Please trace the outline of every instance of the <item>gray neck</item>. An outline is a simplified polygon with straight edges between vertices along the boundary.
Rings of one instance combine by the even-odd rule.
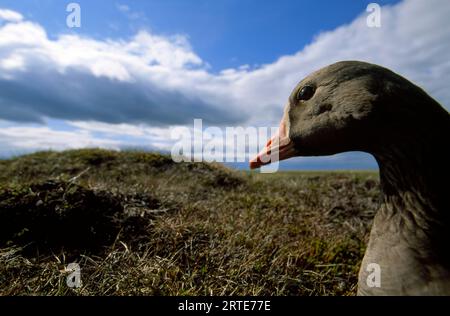
[[[448,241],[450,241],[450,199],[447,195],[449,186],[445,185],[449,178],[449,169],[450,158],[445,143],[450,143],[440,135],[412,135],[398,140],[396,145],[385,147],[375,155],[380,167],[380,180],[383,197],[383,206],[380,211],[379,217],[387,222],[390,221],[390,225],[395,225],[401,239],[406,239],[413,245],[419,245],[426,244],[432,248],[434,254],[441,254],[447,256]]]
[[[450,251],[448,251],[450,243],[450,199],[447,182],[450,176],[449,168],[450,158],[447,150],[450,146],[445,133],[437,135],[428,134],[427,136],[410,133],[409,136],[396,140],[395,145],[386,145],[374,154],[380,169],[380,181],[383,197],[382,204],[374,219],[369,242],[361,267],[359,278],[358,293],[365,295],[450,294]],[[366,269],[369,263],[378,263],[381,267],[381,288],[369,288],[366,283],[368,273]]]

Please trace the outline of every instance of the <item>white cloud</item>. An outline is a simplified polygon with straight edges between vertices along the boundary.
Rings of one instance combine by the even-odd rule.
[[[0,61],[0,67],[7,70],[24,70],[24,60],[22,56],[18,55],[10,55],[9,57],[4,59]]]
[[[115,137],[128,136],[140,140],[142,145],[149,147],[153,146],[166,151],[170,150],[171,146],[174,141],[170,139],[170,135],[172,128],[177,128],[177,126],[157,127],[151,127],[142,124],[136,125],[121,123],[123,124],[110,124],[102,122],[89,121],[71,121],[66,123],[84,132],[95,133],[100,133],[103,137],[107,137],[112,139]],[[128,144],[124,143],[122,147],[126,146]]]
[[[23,16],[19,13],[18,12],[6,9],[0,9],[0,20],[2,20],[12,22],[18,22],[23,20]]]
[[[117,140],[98,138],[88,132],[80,130],[72,131],[64,131],[54,130],[46,126],[9,126],[0,129],[0,145],[2,149],[0,155],[3,156],[10,154],[23,153],[34,151],[47,149],[56,150],[73,149],[91,147],[99,147],[113,149],[120,149],[121,142]]]
[[[128,40],[109,40],[101,41],[75,35],[61,35],[55,40],[49,39],[46,32],[40,25],[27,21],[16,23],[8,23],[0,27],[0,90],[9,92],[0,96],[0,117],[11,120],[22,121],[40,121],[44,116],[62,119],[95,120],[113,123],[126,122],[143,122],[155,124],[186,123],[195,115],[199,115],[210,121],[220,122],[223,118],[235,120],[239,116],[222,108],[223,103],[212,95],[197,93],[190,83],[190,79],[210,76],[202,69],[203,61],[192,50],[187,39],[180,35],[169,37],[158,36],[142,30]]]
[[[116,4],[116,8],[127,17],[127,18],[131,20],[146,19],[145,14],[142,12],[138,12],[131,10],[131,9],[128,5],[120,4]]]
[[[121,4],[117,4],[116,6],[119,11],[124,12],[129,12],[130,10],[129,6],[127,5]]]

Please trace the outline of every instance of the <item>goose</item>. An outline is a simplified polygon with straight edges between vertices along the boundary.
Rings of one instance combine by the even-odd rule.
[[[292,92],[285,107],[278,133],[268,141],[264,149],[249,162],[251,170],[275,161],[297,156],[315,156],[330,155],[350,151],[361,151],[371,154],[378,164],[382,196],[381,205],[374,218],[366,251],[361,264],[358,279],[357,295],[450,295],[450,193],[449,189],[450,174],[449,170],[450,158],[450,115],[442,106],[418,86],[390,70],[381,66],[359,61],[342,61],[327,66],[311,74],[299,82]],[[379,266],[379,284],[373,282],[373,265]]]

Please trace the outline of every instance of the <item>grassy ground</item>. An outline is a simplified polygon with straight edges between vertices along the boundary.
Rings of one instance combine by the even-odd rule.
[[[373,172],[298,172],[267,174],[232,171],[218,165],[195,163],[175,164],[169,157],[141,152],[115,152],[99,150],[77,150],[60,153],[42,152],[0,162],[0,295],[296,295],[355,295],[359,265],[363,255],[371,221],[378,204],[378,174]],[[75,261],[81,265],[82,288],[72,289],[66,285],[65,265]]]

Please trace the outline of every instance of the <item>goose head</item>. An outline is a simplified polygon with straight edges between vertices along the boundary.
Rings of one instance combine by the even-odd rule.
[[[364,151],[376,155],[379,148],[384,147],[387,138],[394,143],[398,130],[405,130],[405,124],[409,124],[412,129],[417,129],[415,122],[422,118],[413,118],[415,111],[410,110],[414,105],[408,104],[407,100],[402,100],[402,96],[418,99],[423,98],[425,94],[422,90],[411,83],[388,69],[372,64],[356,61],[343,61],[330,65],[311,74],[299,82],[292,92],[285,107],[284,112],[277,135],[270,139],[265,147],[250,163],[251,169],[256,168],[274,161],[287,159],[296,156],[313,156],[330,155],[348,151]]]
[[[368,247],[360,268],[358,291],[360,295],[450,294],[450,258],[448,251],[450,224],[448,186],[443,186],[450,176],[449,155],[450,116],[446,110],[423,90],[406,79],[383,67],[358,61],[346,61],[333,64],[313,73],[301,81],[293,90],[285,107],[278,133],[267,143],[265,147],[249,164],[252,169],[274,161],[287,159],[296,156],[311,156],[330,155],[347,151],[363,151],[372,154],[379,163],[382,203],[374,219]],[[383,288],[372,288],[367,285],[368,267],[373,262],[383,268]]]

